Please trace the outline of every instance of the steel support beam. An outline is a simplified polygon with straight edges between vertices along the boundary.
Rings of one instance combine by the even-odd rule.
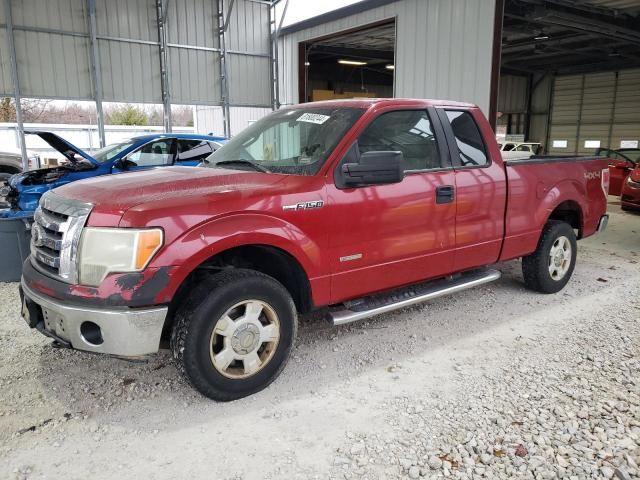
[[[275,13],[273,5],[270,4],[267,11],[268,13],[269,36],[270,42],[270,53],[269,57],[270,61],[271,94],[272,110],[276,109],[277,88],[276,71],[276,58],[277,40],[275,34]]]
[[[156,0],[156,11],[160,61],[161,89],[163,108],[163,126],[165,132],[170,133],[172,128],[170,90],[170,81],[168,69],[167,41],[166,20],[166,0]]]
[[[93,88],[96,107],[96,112],[97,126],[99,135],[100,147],[106,146],[102,100],[103,95],[102,84],[102,80],[99,67],[98,58],[98,50],[96,34],[96,5],[95,0],[88,0],[88,5],[89,17],[88,21],[90,45],[90,64],[92,84]]]
[[[272,54],[273,60],[273,72],[274,94],[274,109],[279,109],[281,105],[279,89],[279,49],[278,42],[283,24],[285,19],[289,4],[289,0],[285,0],[282,15],[278,24],[277,21],[277,6],[280,0],[276,0],[271,7],[273,10],[272,18],[273,28]]]
[[[24,132],[21,103],[21,96],[19,82],[19,77],[17,69],[17,64],[14,40],[11,0],[4,0],[4,4],[6,21],[6,28],[7,44],[10,56],[11,70],[11,76],[14,89],[14,98],[19,141],[21,150],[23,171],[27,171],[29,167]]]
[[[224,14],[224,0],[218,0],[218,31],[220,54],[219,53],[220,61],[221,97],[221,101],[223,112],[223,116],[224,136],[228,138],[231,136],[230,115],[230,105],[228,75],[228,61],[226,43],[226,30],[230,16],[232,12],[234,0],[230,1],[229,9],[226,16]]]

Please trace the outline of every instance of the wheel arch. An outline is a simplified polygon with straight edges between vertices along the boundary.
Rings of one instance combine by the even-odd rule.
[[[582,238],[584,227],[584,213],[580,204],[576,200],[568,199],[557,204],[550,213],[545,221],[545,225],[551,220],[563,221],[569,224],[574,229],[578,231],[577,239]]]
[[[176,312],[191,290],[202,278],[225,270],[237,268],[254,270],[266,274],[281,283],[290,294],[298,311],[302,313],[310,311],[313,307],[311,284],[308,275],[300,261],[292,254],[286,250],[272,244],[254,243],[247,243],[226,248],[216,252],[202,261],[188,272],[175,293],[169,305],[169,309],[163,330],[163,336],[168,335],[174,322]]]

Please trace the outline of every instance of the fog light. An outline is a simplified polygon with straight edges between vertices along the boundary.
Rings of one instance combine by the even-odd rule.
[[[81,324],[80,329],[81,335],[85,341],[91,345],[96,346],[100,345],[104,342],[101,331],[100,327],[96,324],[90,321],[86,321]]]

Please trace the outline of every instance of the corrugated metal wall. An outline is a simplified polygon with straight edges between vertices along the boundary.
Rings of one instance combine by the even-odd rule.
[[[594,147],[585,146],[586,141],[599,142],[601,147],[620,148],[620,141],[626,140],[640,141],[640,69],[557,77],[554,84],[549,139],[549,152],[556,154],[590,154],[594,152]],[[559,146],[566,141],[566,149]]]
[[[280,100],[282,104],[293,104],[298,102],[298,43],[387,19],[396,19],[395,97],[443,98],[477,103],[487,114],[489,109],[490,85],[495,0],[400,0],[396,2],[283,36],[279,41]]]
[[[90,100],[94,98],[90,64],[89,0],[11,0],[19,81],[22,96],[61,99]],[[123,102],[161,103],[160,44],[155,0],[96,0],[97,69],[102,83],[104,101]],[[218,0],[164,0],[167,7],[166,19],[170,99],[173,104],[215,105],[222,102],[218,8]],[[233,4],[226,35],[227,41],[229,100],[231,104],[270,107],[272,103],[270,64],[271,51],[269,5],[248,0],[225,1],[223,14]],[[13,96],[4,3],[0,8],[0,96]]]
[[[499,84],[498,111],[504,114],[517,114],[527,112],[528,86],[528,80],[526,77],[513,75],[501,75]]]
[[[212,133],[215,135],[222,135],[224,131],[224,121],[222,107],[218,106],[203,106],[201,107],[196,107],[196,116],[195,129],[197,133],[206,134]],[[231,136],[235,135],[252,123],[258,120],[272,111],[271,108],[249,107],[230,107],[231,119]]]
[[[549,123],[549,111],[551,91],[553,82],[553,78],[551,74],[546,74],[541,78],[537,78],[532,91],[531,102],[531,106],[529,114],[529,134],[527,140],[533,142],[539,142],[546,146],[546,142]]]

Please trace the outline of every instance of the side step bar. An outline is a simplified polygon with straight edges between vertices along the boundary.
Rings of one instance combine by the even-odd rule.
[[[350,307],[339,310],[328,312],[329,319],[335,327],[416,304],[432,299],[452,294],[497,280],[502,276],[500,271],[493,269],[486,270],[474,271],[462,274],[451,279],[433,281],[396,290],[388,294],[377,295],[354,302],[349,302]]]

